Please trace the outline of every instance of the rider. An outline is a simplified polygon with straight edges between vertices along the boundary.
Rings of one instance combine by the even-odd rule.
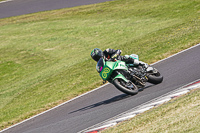
[[[93,49],[91,53],[91,57],[96,61],[98,62],[99,59],[103,57],[106,61],[110,60],[114,60],[115,59],[123,61],[129,64],[132,64],[137,66],[138,65],[144,66],[147,67],[147,64],[141,61],[135,60],[127,55],[123,56],[120,56],[120,55],[122,51],[118,49],[118,50],[111,49],[109,48],[103,51],[101,49],[97,48]]]

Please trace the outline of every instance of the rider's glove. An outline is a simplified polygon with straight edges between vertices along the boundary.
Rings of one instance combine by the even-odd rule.
[[[119,55],[120,55],[122,51],[118,49],[117,51],[116,49],[116,54]]]
[[[112,58],[113,60],[117,58],[121,53],[122,51],[118,49],[119,50],[115,50],[117,51],[111,56],[111,60]]]

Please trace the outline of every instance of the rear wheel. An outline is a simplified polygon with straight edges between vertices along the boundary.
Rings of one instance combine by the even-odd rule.
[[[148,78],[148,82],[154,84],[158,84],[162,82],[163,81],[163,77],[158,71],[157,73],[149,75]]]
[[[129,95],[133,95],[138,93],[138,88],[135,84],[130,81],[127,83],[123,80],[121,79],[114,79],[113,83],[116,88],[125,93]]]

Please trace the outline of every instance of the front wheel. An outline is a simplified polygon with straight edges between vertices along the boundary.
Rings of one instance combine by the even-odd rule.
[[[123,80],[121,79],[115,78],[117,79],[114,79],[113,83],[116,88],[125,93],[129,95],[134,95],[138,93],[138,88],[135,84],[130,81],[127,83]]]

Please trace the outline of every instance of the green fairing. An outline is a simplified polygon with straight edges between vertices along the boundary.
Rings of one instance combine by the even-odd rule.
[[[112,80],[117,79],[122,79],[126,82],[128,82],[128,80],[121,74],[118,75]]]
[[[102,71],[100,73],[101,78],[104,80],[109,80],[110,76],[114,70],[118,70],[116,69],[123,70],[128,70],[127,66],[126,66],[125,62],[117,60],[116,62],[112,62],[110,61],[104,62],[105,64],[103,67]],[[121,74],[118,75],[114,78],[121,78],[126,81],[128,80]]]

